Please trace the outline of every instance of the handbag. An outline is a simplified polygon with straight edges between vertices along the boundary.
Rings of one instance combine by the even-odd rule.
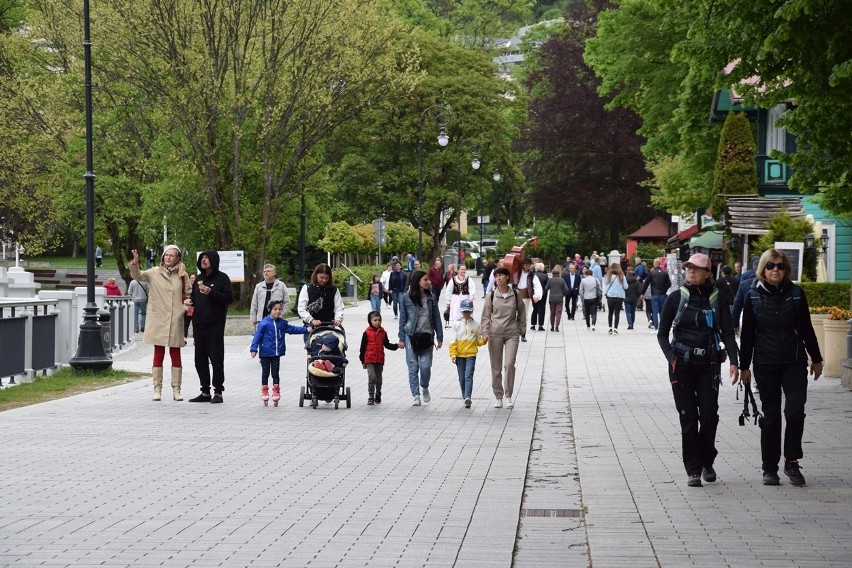
[[[447,307],[444,312],[443,315],[444,320],[448,322],[450,317],[450,309],[451,308]]]
[[[411,347],[413,351],[418,353],[426,350],[433,345],[433,336],[431,332],[419,332],[411,335],[410,340]]]

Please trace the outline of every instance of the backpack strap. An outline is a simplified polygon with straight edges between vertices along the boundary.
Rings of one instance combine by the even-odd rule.
[[[680,292],[680,301],[675,315],[673,321],[672,328],[673,332],[677,327],[685,311],[689,301],[690,296],[690,292],[686,286],[681,286],[679,290]]]

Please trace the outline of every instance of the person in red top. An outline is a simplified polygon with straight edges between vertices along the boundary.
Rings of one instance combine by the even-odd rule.
[[[107,281],[104,285],[104,287],[106,290],[106,296],[120,296],[122,295],[121,291],[119,287],[116,283],[116,279],[111,277]]]
[[[382,373],[385,359],[384,349],[397,350],[398,344],[389,342],[387,333],[382,326],[382,318],[380,313],[372,310],[368,315],[368,321],[369,325],[362,335],[359,358],[368,375],[368,406],[381,402]]]
[[[428,276],[434,293],[439,294],[444,285],[444,274],[442,262],[440,259],[436,259],[433,265],[428,272]]]

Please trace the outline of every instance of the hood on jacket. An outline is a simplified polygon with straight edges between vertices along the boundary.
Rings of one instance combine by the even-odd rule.
[[[207,256],[210,262],[211,268],[211,272],[209,276],[211,276],[219,271],[220,258],[218,252],[212,249],[210,249],[202,252],[199,256],[197,262],[198,273],[201,275],[206,274],[201,265],[201,261],[202,257]]]
[[[177,245],[172,244],[165,246],[163,251],[161,255],[161,264],[164,263],[164,257],[166,252],[170,250],[175,250],[178,256],[178,263],[183,262],[183,254],[180,248]]]

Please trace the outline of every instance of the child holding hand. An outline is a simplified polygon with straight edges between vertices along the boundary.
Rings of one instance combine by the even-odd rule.
[[[476,358],[479,347],[486,344],[486,339],[481,336],[479,324],[472,318],[473,302],[467,298],[460,302],[460,309],[462,313],[462,318],[453,324],[455,335],[454,339],[449,346],[449,352],[452,362],[456,364],[465,408],[471,408],[471,399]]]
[[[286,350],[285,339],[285,334],[306,334],[310,329],[303,326],[294,326],[282,318],[283,303],[279,300],[271,301],[268,307],[269,313],[258,325],[250,347],[251,357],[255,358],[260,352],[260,359],[262,370],[262,399],[264,406],[268,405],[269,397],[268,379],[271,371],[273,382],[273,393],[272,397],[274,406],[278,406],[280,395],[279,375],[280,357],[284,355]]]
[[[387,334],[383,327],[381,314],[377,311],[371,311],[368,315],[368,326],[362,336],[359,358],[368,375],[368,405],[381,403],[382,372],[385,358],[384,349],[396,350],[399,348],[398,344],[389,342]]]

